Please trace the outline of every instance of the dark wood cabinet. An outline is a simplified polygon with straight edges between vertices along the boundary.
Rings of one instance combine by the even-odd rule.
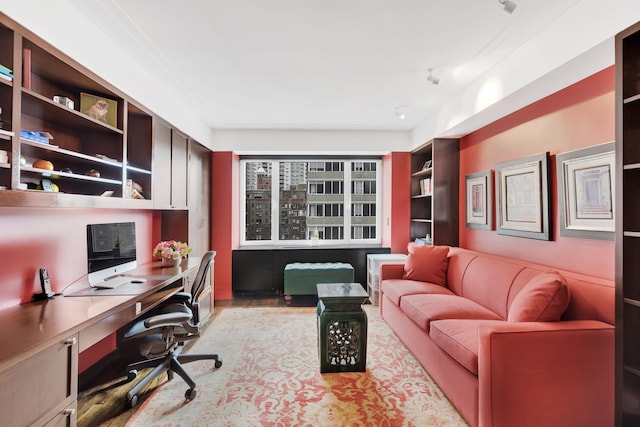
[[[411,157],[411,186],[410,190],[411,198],[411,219],[410,232],[411,240],[423,239],[432,244],[458,246],[458,234],[459,156],[459,139],[443,138],[437,138],[426,143],[412,152]]]
[[[94,207],[138,209],[187,209],[189,193],[189,154],[192,146],[197,143],[170,125],[166,125],[154,114],[112,85],[5,16],[0,13],[0,64],[12,71],[12,76],[0,75],[0,206],[41,207]],[[84,93],[109,100],[107,121],[87,115],[87,103],[82,101]],[[54,139],[39,141],[21,135],[21,130],[50,133]],[[68,98],[74,105],[65,105],[55,100],[60,97]],[[52,182],[54,191],[48,191],[48,181]],[[50,162],[44,168],[38,160]]]
[[[157,121],[155,125],[154,166],[153,199],[155,208],[164,209],[186,209],[188,204],[187,200],[188,194],[188,138],[164,123]]]
[[[2,414],[2,426],[12,426],[76,425],[77,414],[76,410],[78,366],[78,337],[74,335],[60,341],[29,357],[19,364],[0,371],[0,414]]]
[[[390,248],[386,247],[327,247],[325,248],[282,248],[240,249],[232,251],[232,289],[235,296],[248,295],[282,295],[284,291],[284,269],[287,264],[298,262],[342,262],[351,264],[354,269],[354,280],[366,289],[367,283],[367,254],[390,254]]]
[[[640,204],[638,196],[640,192],[640,22],[617,35],[615,40],[616,54],[616,228],[616,366],[616,425],[622,426],[640,425],[640,267],[637,263],[640,258]]]

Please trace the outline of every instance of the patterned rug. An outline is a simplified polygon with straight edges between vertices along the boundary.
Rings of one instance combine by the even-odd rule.
[[[162,383],[142,405],[127,425],[133,426],[268,426],[272,427],[307,426],[461,426],[467,425],[428,375],[381,318],[377,307],[365,305],[368,318],[367,371],[354,373],[320,373],[317,348],[316,316],[314,308],[224,308],[189,352],[218,352],[224,365],[216,371],[212,361],[199,361],[185,365],[197,383],[197,397],[186,403],[184,397],[187,385],[176,375],[173,381]]]

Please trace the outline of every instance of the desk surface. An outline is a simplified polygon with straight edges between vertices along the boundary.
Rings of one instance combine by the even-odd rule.
[[[0,370],[5,369],[44,349],[57,342],[97,323],[115,313],[128,308],[159,290],[191,273],[199,267],[200,258],[187,258],[180,267],[167,268],[162,266],[160,261],[142,265],[128,272],[129,275],[147,278],[145,283],[122,285],[128,288],[118,293],[120,288],[113,290],[99,290],[90,288],[86,277],[70,285],[67,289],[69,294],[73,293],[75,296],[58,295],[48,300],[30,302],[0,311],[0,340],[3,344],[0,348]]]

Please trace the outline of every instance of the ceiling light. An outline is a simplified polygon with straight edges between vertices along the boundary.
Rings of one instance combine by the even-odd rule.
[[[429,74],[427,77],[427,80],[431,82],[433,83],[431,84],[438,85],[439,83],[439,78],[436,77],[432,75],[432,72],[433,68],[430,68],[427,70]]]
[[[517,4],[509,0],[498,0],[499,4],[503,7],[503,11],[510,14],[514,11],[517,6]]]
[[[400,120],[404,120],[406,117],[405,113],[401,112],[400,109],[402,107],[395,107],[395,116],[399,118]]]

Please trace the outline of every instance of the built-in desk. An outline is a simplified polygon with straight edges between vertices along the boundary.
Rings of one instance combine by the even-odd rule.
[[[182,267],[162,268],[160,261],[139,266],[126,274],[145,278],[147,282],[136,284],[127,284],[115,290],[99,290],[90,288],[85,277],[66,288],[65,293],[44,301],[35,301],[0,311],[0,403],[0,414],[3,426],[50,425],[76,425],[76,410],[78,363],[78,353],[107,336],[181,289],[184,278],[193,276],[199,267],[200,258],[189,258],[183,262]]]

